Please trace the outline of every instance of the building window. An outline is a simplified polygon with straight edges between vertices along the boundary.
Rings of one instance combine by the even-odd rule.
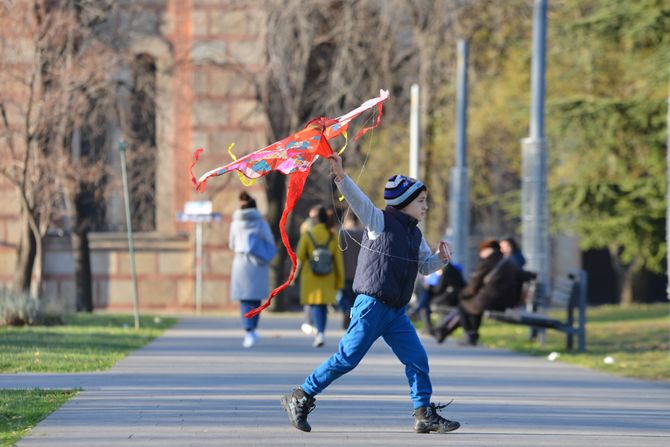
[[[151,55],[141,54],[135,57],[132,69],[133,81],[131,92],[129,116],[130,144],[128,154],[128,172],[130,185],[132,224],[135,231],[153,231],[156,227],[156,174],[157,158],[156,135],[156,65],[155,60]]]

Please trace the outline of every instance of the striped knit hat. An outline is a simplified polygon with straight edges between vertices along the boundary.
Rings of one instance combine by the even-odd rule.
[[[394,175],[388,179],[384,192],[384,197],[385,203],[398,209],[402,209],[418,196],[422,191],[426,190],[426,186],[419,180],[400,175]]]

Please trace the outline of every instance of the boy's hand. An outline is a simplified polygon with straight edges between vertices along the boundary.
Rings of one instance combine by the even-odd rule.
[[[450,246],[446,241],[441,241],[439,245],[439,255],[440,259],[444,262],[450,262],[453,256],[451,247]]]
[[[337,182],[341,182],[344,178],[346,174],[343,168],[342,161],[341,157],[334,151],[328,158],[331,166],[331,170],[334,175]]]

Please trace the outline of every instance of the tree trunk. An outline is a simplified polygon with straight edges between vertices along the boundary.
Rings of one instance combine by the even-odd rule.
[[[611,247],[609,250],[612,267],[616,274],[617,292],[619,303],[622,307],[629,307],[633,302],[633,279],[634,273],[637,269],[637,262],[633,262],[625,266],[621,261],[619,255],[619,250]]]
[[[284,206],[286,187],[286,177],[278,172],[272,172],[265,177],[266,193],[268,208],[267,214],[268,222],[274,234],[275,240],[281,241],[279,225]],[[287,278],[288,272],[287,267],[290,263],[286,250],[280,249],[272,264],[272,283],[275,288],[277,286]],[[272,310],[283,310],[287,307],[279,295],[278,299],[273,300]]]
[[[627,266],[623,280],[621,300],[620,303],[622,307],[630,307],[635,301],[635,278],[640,274],[642,269],[639,261],[635,260]]]
[[[88,243],[88,232],[89,228],[86,223],[87,219],[84,200],[87,197],[80,190],[74,194],[70,193],[70,190],[66,189],[66,195],[68,218],[70,222],[70,244],[72,248],[72,254],[74,262],[75,301],[77,308],[77,312],[93,312],[93,282],[91,272],[91,255]]]
[[[22,205],[21,214],[21,231],[17,249],[16,268],[16,274],[14,280],[14,290],[29,293],[31,288],[32,275],[36,257],[36,241],[33,233],[30,227],[28,212]]]
[[[71,239],[75,266],[76,298],[76,307],[78,312],[93,312],[92,284],[92,279],[90,259],[90,253],[88,237],[88,231],[84,230],[79,232],[72,232]]]
[[[629,267],[625,269],[622,284],[622,288],[620,302],[621,307],[628,307],[633,304],[633,279],[634,273],[633,269]]]

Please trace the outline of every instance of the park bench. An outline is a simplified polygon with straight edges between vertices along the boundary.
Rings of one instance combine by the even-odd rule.
[[[494,320],[506,323],[530,326],[535,334],[546,329],[551,329],[566,333],[566,349],[573,350],[573,338],[577,335],[578,343],[578,350],[582,353],[585,349],[586,302],[587,274],[583,271],[579,271],[558,278],[550,294],[547,298],[537,291],[537,283],[533,279],[529,284],[528,297],[530,298],[525,309],[516,308],[503,311],[486,311],[484,315]],[[553,308],[566,309],[565,321],[547,316],[544,312]],[[575,310],[577,310],[577,315],[575,318]]]

